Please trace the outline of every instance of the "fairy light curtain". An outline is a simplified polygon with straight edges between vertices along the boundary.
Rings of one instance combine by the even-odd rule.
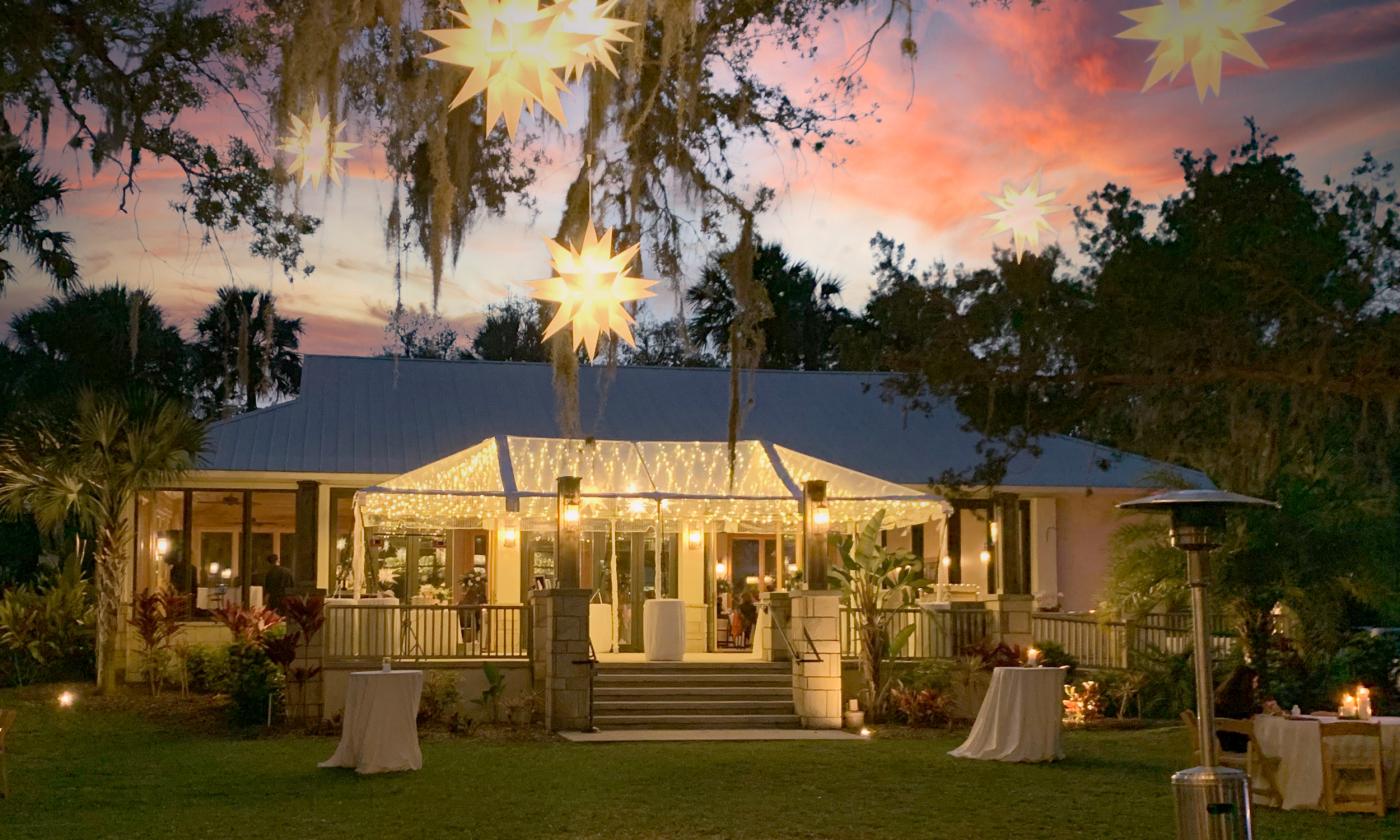
[[[557,476],[581,476],[584,519],[644,523],[671,520],[736,531],[757,528],[792,530],[800,526],[801,486],[808,479],[827,480],[827,498],[833,527],[859,522],[884,509],[889,527],[902,527],[945,519],[949,508],[940,497],[889,482],[764,441],[738,441],[731,483],[725,442],[642,442],[497,436],[460,452],[356,493],[357,527],[391,529],[484,527],[499,517],[552,522]]]

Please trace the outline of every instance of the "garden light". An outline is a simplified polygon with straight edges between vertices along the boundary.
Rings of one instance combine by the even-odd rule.
[[[71,691],[65,690],[58,695],[57,700],[60,707],[65,708],[69,708],[73,707],[76,701],[76,695]]]
[[[829,508],[824,504],[816,506],[813,512],[813,525],[819,528],[829,528],[830,518]]]

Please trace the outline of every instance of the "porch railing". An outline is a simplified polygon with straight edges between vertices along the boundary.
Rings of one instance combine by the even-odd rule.
[[[979,609],[927,610],[916,606],[885,611],[891,617],[888,633],[891,638],[912,625],[914,629],[906,642],[895,654],[896,659],[952,658],[961,654],[963,649],[984,639],[995,629],[995,620],[988,611]],[[840,613],[842,657],[853,658],[859,656],[863,619],[859,611],[843,606]]]
[[[398,661],[435,661],[477,659],[524,659],[530,656],[530,622],[527,607],[522,605],[393,605],[374,604],[353,605],[336,604],[326,606],[326,659],[380,661],[386,656]]]
[[[1187,613],[1154,614],[1132,621],[1106,621],[1093,614],[1035,613],[1032,619],[1032,632],[1036,642],[1055,642],[1077,659],[1082,666],[1094,668],[1135,668],[1143,657],[1156,653],[1179,654],[1189,649],[1191,642],[1191,616]],[[1227,618],[1216,614],[1211,619],[1212,655],[1217,660],[1228,658],[1236,648],[1237,640]]]

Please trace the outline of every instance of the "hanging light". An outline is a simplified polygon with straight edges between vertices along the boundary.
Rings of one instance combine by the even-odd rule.
[[[1014,251],[1018,262],[1025,251],[1039,248],[1041,230],[1052,234],[1056,230],[1045,220],[1047,215],[1064,210],[1063,206],[1047,204],[1058,192],[1040,193],[1041,175],[1037,174],[1019,191],[1007,180],[1000,195],[987,195],[988,199],[1001,209],[983,216],[997,222],[988,232],[989,237],[1009,230],[1012,234]]]
[[[293,159],[287,169],[290,174],[300,174],[299,185],[304,186],[308,180],[317,188],[323,176],[328,178],[339,186],[343,169],[340,160],[350,158],[349,152],[361,144],[336,140],[345,127],[345,120],[332,126],[329,115],[322,115],[317,102],[307,120],[293,114],[288,115],[292,133],[282,138],[282,143],[276,148],[293,154]]]
[[[581,248],[567,247],[554,240],[546,240],[555,277],[529,282],[533,299],[559,303],[558,311],[545,330],[543,338],[548,339],[568,325],[572,328],[572,346],[583,346],[590,358],[595,355],[599,334],[604,331],[614,334],[630,346],[635,346],[631,326],[635,321],[624,307],[625,303],[655,296],[650,290],[658,282],[629,275],[628,271],[641,245],[635,244],[614,255],[612,229],[599,236],[590,219]]]
[[[1223,58],[1227,53],[1262,69],[1268,66],[1246,38],[1248,34],[1283,25],[1272,13],[1289,4],[1293,0],[1163,0],[1155,5],[1123,11],[1122,15],[1134,21],[1135,25],[1115,36],[1122,39],[1156,41],[1157,45],[1148,60],[1154,62],[1142,90],[1146,91],[1165,77],[1170,83],[1189,63],[1200,102],[1212,90],[1219,96]]]

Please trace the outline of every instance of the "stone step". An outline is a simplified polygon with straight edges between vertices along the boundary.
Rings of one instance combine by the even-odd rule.
[[[741,729],[764,728],[799,728],[800,720],[796,714],[743,715],[709,714],[683,715],[617,714],[594,715],[594,726],[603,731],[622,729]]]
[[[791,686],[793,677],[788,673],[760,673],[746,674],[724,673],[619,673],[599,672],[595,677],[595,686],[674,686],[678,687],[703,686],[761,686],[768,687]]]
[[[594,697],[601,699],[628,698],[661,700],[670,699],[704,699],[733,700],[746,699],[757,700],[790,699],[793,694],[790,685],[776,686],[755,686],[751,685],[735,686],[629,686],[595,685]]]
[[[636,700],[630,699],[594,700],[594,715],[637,714],[666,715],[721,714],[759,714],[763,715],[796,713],[790,697],[784,700],[767,700],[763,701],[745,700]]]
[[[659,662],[655,663],[635,662],[600,662],[597,666],[598,673],[778,673],[791,674],[792,667],[790,663],[782,662],[741,661],[732,663],[703,661],[699,662]]]

